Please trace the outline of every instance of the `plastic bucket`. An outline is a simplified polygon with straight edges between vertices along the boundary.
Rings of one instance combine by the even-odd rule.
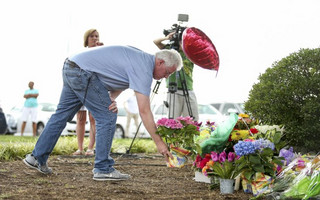
[[[223,194],[233,194],[234,190],[234,179],[220,179],[220,193]]]

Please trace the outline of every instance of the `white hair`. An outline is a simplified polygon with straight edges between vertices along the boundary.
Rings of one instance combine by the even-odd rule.
[[[179,71],[182,67],[183,64],[181,56],[176,50],[172,49],[164,49],[155,53],[156,58],[163,60],[165,62],[165,66],[168,67],[177,66],[176,70]]]

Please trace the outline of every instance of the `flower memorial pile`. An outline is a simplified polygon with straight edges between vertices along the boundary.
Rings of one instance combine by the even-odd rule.
[[[202,182],[211,183],[210,188],[216,188],[220,183],[220,192],[224,194],[222,185],[228,181],[236,179],[239,184],[241,178],[243,192],[251,193],[255,196],[270,196],[282,199],[298,198],[299,199],[308,199],[311,197],[316,197],[320,198],[320,156],[312,157],[293,153],[293,147],[286,149],[288,142],[282,139],[284,134],[284,129],[274,125],[270,126],[258,125],[257,121],[253,120],[246,114],[235,115],[231,114],[227,120],[217,126],[212,122],[208,122],[203,125],[193,121],[191,117],[172,119],[162,118],[157,123],[157,133],[166,141],[176,159],[169,162],[168,167],[181,167],[185,165],[181,163],[187,155],[191,155],[195,172],[195,181],[198,173],[210,180],[208,181],[201,178]]]

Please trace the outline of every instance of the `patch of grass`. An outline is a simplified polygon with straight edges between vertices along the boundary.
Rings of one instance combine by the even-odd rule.
[[[20,136],[0,135],[0,161],[6,161],[22,159],[24,158],[26,154],[31,153],[35,145],[38,138],[31,137],[25,136],[22,137]],[[78,148],[76,136],[69,136],[65,137],[60,137],[54,149],[53,150],[52,155],[71,155]],[[136,139],[133,144],[130,153],[156,153],[157,149],[152,139]],[[112,147],[111,152],[116,153],[125,153],[129,149],[133,139],[114,139]],[[85,136],[84,142],[84,146],[87,147],[89,142],[89,138]]]
[[[4,193],[0,194],[0,199],[11,199],[9,198],[13,197],[13,193],[12,195],[9,191],[9,193]]]
[[[42,178],[38,178],[34,180],[34,183],[39,185],[44,184],[48,184],[50,181],[47,179]]]

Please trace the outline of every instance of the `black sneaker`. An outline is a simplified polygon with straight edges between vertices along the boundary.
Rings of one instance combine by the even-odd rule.
[[[23,161],[27,166],[31,168],[36,169],[40,172],[44,174],[50,174],[52,173],[52,169],[47,166],[47,162],[45,165],[40,166],[37,161],[35,157],[31,154],[27,154],[25,159],[23,159]]]
[[[130,177],[131,176],[127,174],[123,174],[117,170],[114,171],[110,173],[94,173],[93,180],[100,181],[113,181],[128,180]]]

